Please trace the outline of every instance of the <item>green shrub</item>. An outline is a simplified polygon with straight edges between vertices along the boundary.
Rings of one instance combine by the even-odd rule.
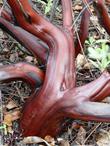
[[[110,50],[108,45],[107,44],[108,40],[102,39],[96,40],[92,37],[91,37],[85,42],[88,47],[87,49],[88,53],[88,56],[90,60],[95,67],[100,69],[102,72],[106,67],[107,69],[107,67],[110,63]]]

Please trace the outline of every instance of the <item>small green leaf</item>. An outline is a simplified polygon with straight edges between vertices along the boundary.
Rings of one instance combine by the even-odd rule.
[[[4,123],[1,127],[0,125],[0,130],[3,129],[7,128],[6,127],[6,125]]]
[[[90,44],[93,44],[95,41],[96,40],[92,37],[90,37],[89,40]]]
[[[92,60],[89,60],[95,67],[100,69],[100,67],[98,63]]]
[[[86,39],[85,44],[89,45],[90,44],[88,40],[87,41]]]
[[[100,59],[100,52],[97,51],[91,47],[88,48],[88,54],[89,52],[88,56],[91,58],[96,59]]]
[[[47,14],[51,9],[51,5],[52,7],[53,0],[48,0],[48,2],[45,8],[45,14]]]
[[[100,44],[101,43],[105,43],[110,42],[106,39],[99,39],[95,41],[95,43]]]

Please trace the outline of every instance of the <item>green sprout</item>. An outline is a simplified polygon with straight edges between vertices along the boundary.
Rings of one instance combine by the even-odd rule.
[[[50,12],[53,2],[53,0],[47,0],[47,3],[42,0],[35,0],[38,2],[44,5],[44,13],[47,14]]]
[[[108,40],[104,39],[95,40],[93,37],[90,37],[89,40],[88,40],[85,42],[88,47],[87,52],[88,50],[88,56],[91,62],[94,66],[102,71],[106,69],[110,63],[110,50],[108,45],[107,44]]]
[[[0,130],[4,130],[4,134],[8,133],[7,132],[7,128],[6,124],[2,124],[0,127]]]

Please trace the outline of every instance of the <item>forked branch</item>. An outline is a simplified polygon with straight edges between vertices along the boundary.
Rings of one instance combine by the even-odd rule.
[[[38,43],[38,39],[33,35],[23,29],[8,22],[4,19],[1,16],[0,18],[0,27],[14,38],[19,42],[31,52],[36,58],[40,58],[44,63],[46,63],[48,55],[48,51],[49,51],[47,46],[43,43],[41,42],[40,44],[40,40]]]
[[[17,63],[19,64],[7,65],[6,67],[6,65],[0,68],[0,82],[9,82],[15,80],[22,80],[30,84],[33,90],[34,87],[34,90],[37,86],[41,86],[42,83],[44,79],[44,75],[42,71],[36,67],[30,64],[26,63]]]
[[[63,29],[58,28],[49,22],[41,16],[36,11],[32,9],[28,1],[29,0],[7,0],[11,8],[19,26],[16,26],[11,24],[2,18],[0,18],[0,27],[5,30],[23,45],[37,57],[37,56],[41,58],[45,63],[47,59],[47,63],[46,69],[45,78],[43,72],[36,67],[28,64],[20,63],[22,64],[11,65],[0,69],[0,80],[5,81],[14,80],[19,78],[31,84],[32,87],[37,88],[36,84],[40,86],[44,79],[43,85],[37,93],[36,89],[31,96],[24,105],[20,121],[20,127],[22,131],[23,136],[37,135],[43,137],[47,135],[56,136],[61,129],[61,124],[65,117],[71,117],[75,119],[92,120],[101,121],[105,121],[110,122],[110,105],[102,103],[97,102],[103,100],[106,96],[110,95],[110,75],[108,71],[103,72],[99,78],[92,82],[84,86],[78,87],[75,86],[76,77],[75,62],[75,51],[77,55],[81,50],[81,46],[76,45],[77,49],[75,50],[74,43],[72,25],[72,1],[70,0],[62,0],[63,16]],[[90,15],[87,8],[84,13],[82,18],[80,30],[80,34],[81,44],[83,45],[86,38],[87,38],[88,32],[89,21]],[[101,17],[103,18],[107,12],[104,8],[104,4],[101,0],[97,0],[96,7],[103,8],[102,15]],[[38,44],[36,37],[43,41],[48,46],[49,50],[48,60],[47,57],[46,47],[41,44]],[[106,20],[104,23],[105,28],[109,33],[108,28],[109,23],[106,18]],[[88,3],[92,0],[87,0]]]

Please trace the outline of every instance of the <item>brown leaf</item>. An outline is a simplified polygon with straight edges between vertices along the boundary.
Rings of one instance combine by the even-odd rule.
[[[7,132],[12,134],[13,132],[13,130],[11,126],[8,126],[7,131]]]
[[[20,115],[20,113],[19,109],[12,112],[13,119],[12,117],[12,119],[13,121],[19,119]]]
[[[74,8],[74,10],[78,11],[82,10],[82,6],[80,5],[76,5]]]
[[[63,140],[61,141],[59,146],[70,146],[69,142],[67,140]]]
[[[97,137],[97,141],[96,139],[97,142],[96,142],[98,146],[110,146],[110,131],[108,132],[104,130],[101,130],[101,131]]]
[[[18,53],[17,52],[12,54],[11,53],[9,60],[12,62],[14,62],[18,60]]]
[[[45,146],[51,146],[51,145],[47,143],[49,142],[47,142],[43,139],[39,137],[35,136],[28,136],[30,137],[26,137],[19,143],[24,144],[35,144],[36,143],[37,144],[43,142],[47,145]]]
[[[29,56],[25,57],[25,60],[30,63],[31,62],[33,61],[33,57],[32,56]]]
[[[76,59],[76,64],[78,69],[82,69],[83,66],[87,63],[86,60],[85,56],[81,54],[78,54],[77,58]]]
[[[51,146],[55,146],[55,139],[52,137],[48,135],[44,138]]]
[[[79,129],[77,136],[75,140],[76,144],[78,144],[83,145],[85,141],[86,134],[86,130],[81,126]]]
[[[16,103],[12,100],[11,101],[10,100],[6,106],[7,109],[10,110],[17,107]]]
[[[15,110],[15,111],[8,112],[4,114],[4,119],[3,123],[7,125],[8,126],[12,126],[12,122],[15,120],[19,119],[20,111],[19,110]]]
[[[93,64],[92,63],[88,61],[84,66],[83,69],[89,69],[93,68]]]
[[[7,114],[4,116],[4,120],[3,123],[9,126],[12,126],[12,118],[13,118],[11,114]]]

